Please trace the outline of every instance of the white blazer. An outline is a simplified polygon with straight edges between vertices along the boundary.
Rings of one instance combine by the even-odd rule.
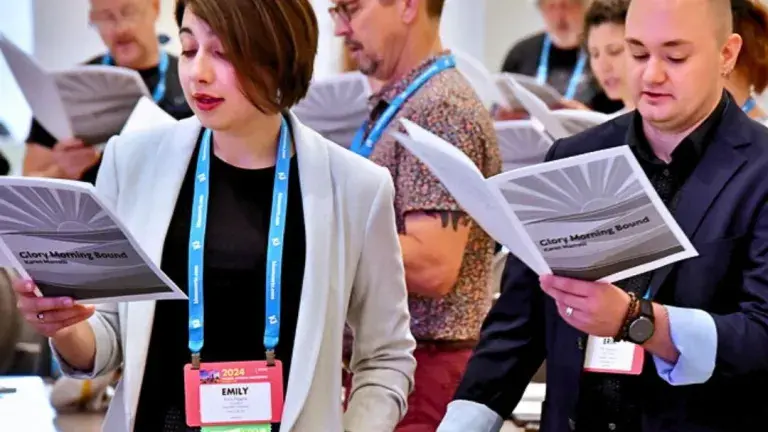
[[[388,171],[323,138],[291,116],[300,176],[306,234],[306,266],[291,369],[288,381],[281,428],[282,432],[391,432],[405,413],[407,397],[413,386],[415,342],[410,332],[404,272],[393,207],[394,186]],[[201,124],[194,116],[167,127],[112,138],[106,147],[96,186],[99,195],[114,210],[154,262],[160,264],[164,241],[180,188],[201,130]],[[123,376],[107,414],[103,429],[109,432],[132,431],[144,372],[155,308],[155,302],[133,302],[101,306],[89,322],[96,336],[95,370],[88,374],[78,373],[62,361],[62,368],[66,374],[77,377],[100,376],[123,365]],[[343,333],[345,321],[354,329],[356,342],[350,367],[354,374],[353,391],[346,414],[341,411],[341,368]]]

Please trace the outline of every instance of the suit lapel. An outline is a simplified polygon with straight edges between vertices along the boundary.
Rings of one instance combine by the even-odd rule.
[[[142,233],[140,243],[152,261],[159,266],[162,257],[163,247],[168,228],[183,180],[200,131],[200,123],[193,117],[179,122],[173,133],[167,134],[168,138],[159,143],[153,167],[148,168],[151,180],[143,183],[152,194],[145,204],[148,214],[142,226],[133,228]],[[126,383],[131,383],[125,398],[125,402],[132,421],[135,417],[146,361],[155,309],[155,301],[145,301],[128,303],[125,317],[128,321],[126,328],[124,358]]]
[[[706,214],[722,190],[737,172],[748,160],[734,149],[749,144],[748,140],[737,132],[746,125],[741,124],[744,120],[752,122],[740,112],[733,112],[739,109],[731,102],[724,113],[723,118],[713,141],[694,171],[681,189],[679,201],[676,206],[673,215],[684,233],[690,239],[694,238]],[[654,272],[650,285],[651,297],[655,296],[671,272],[674,264],[670,264]]]
[[[331,230],[327,224],[334,222],[333,193],[328,150],[325,143],[313,132],[301,125],[292,114],[290,118],[293,129],[294,140],[298,162],[305,224],[306,246],[306,260],[300,309],[298,318],[290,376],[288,381],[281,428],[289,432],[295,424],[308,396],[315,372],[325,328],[326,314],[329,294],[331,262],[329,258],[329,246],[331,242]]]

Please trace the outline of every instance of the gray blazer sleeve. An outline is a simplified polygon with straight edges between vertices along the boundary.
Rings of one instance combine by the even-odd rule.
[[[382,170],[381,181],[367,225],[364,244],[356,276],[347,319],[355,334],[355,340],[350,367],[353,373],[353,382],[348,408],[344,416],[345,431],[393,431],[407,411],[407,399],[413,387],[416,362],[413,354],[416,344],[410,330],[410,315],[408,309],[402,254],[396,229],[393,201],[394,197],[394,187],[389,173]]]

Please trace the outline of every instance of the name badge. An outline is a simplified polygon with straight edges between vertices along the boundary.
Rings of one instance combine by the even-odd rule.
[[[644,349],[640,346],[626,341],[616,342],[612,338],[608,338],[589,336],[587,344],[584,366],[584,370],[590,372],[633,375],[638,375],[642,372],[644,360]]]
[[[201,363],[200,368],[195,371],[189,363],[184,369],[186,424],[191,427],[203,427],[203,430],[232,430],[231,425],[246,426],[235,430],[270,431],[270,423],[280,423],[283,407],[283,377],[282,364],[277,360],[272,367],[263,361],[241,362]]]

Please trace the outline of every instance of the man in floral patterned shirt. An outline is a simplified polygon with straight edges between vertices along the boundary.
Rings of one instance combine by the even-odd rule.
[[[491,305],[490,272],[495,242],[466,215],[449,193],[428,168],[390,136],[388,132],[402,129],[399,119],[406,118],[455,145],[472,159],[484,175],[491,176],[500,172],[501,163],[491,116],[468,83],[452,64],[450,53],[440,47],[438,32],[443,0],[335,0],[331,12],[338,36],[342,36],[361,72],[385,84],[370,100],[371,115],[351,149],[389,169],[395,184],[396,194],[394,204],[405,266],[412,318],[412,332],[419,343],[415,353],[418,364],[407,414],[397,430],[401,432],[435,432],[457,386],[479,335],[480,327]]]

